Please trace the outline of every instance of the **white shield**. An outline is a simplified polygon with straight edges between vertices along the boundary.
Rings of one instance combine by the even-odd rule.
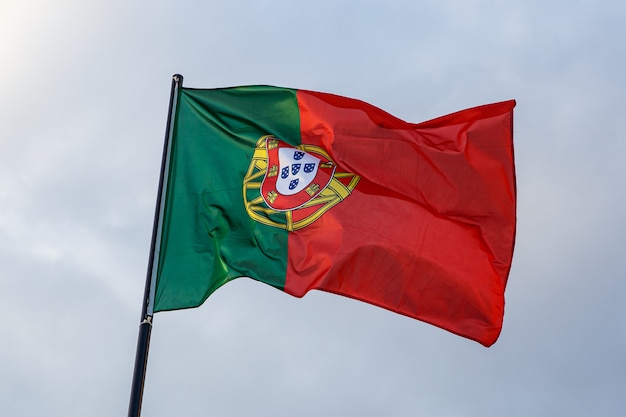
[[[300,150],[292,148],[279,148],[278,153],[279,167],[278,178],[276,184],[276,190],[283,195],[293,195],[303,190],[312,182],[316,175],[319,167],[320,159]]]

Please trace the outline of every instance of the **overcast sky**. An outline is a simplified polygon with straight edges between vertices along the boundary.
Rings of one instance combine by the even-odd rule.
[[[623,130],[626,87],[626,2],[595,0],[256,1],[74,0],[0,0],[0,416],[126,416],[171,80],[174,73],[184,74],[184,86],[203,88],[250,84],[266,84],[331,92],[368,101],[408,121],[419,122],[468,107],[516,98],[515,135],[518,190],[518,229],[516,250],[507,292],[504,328],[499,340],[491,349],[434,327],[357,301],[316,291],[299,300],[249,278],[237,280],[218,290],[200,309],[156,314],[143,405],[143,416],[440,416],[445,417],[626,416],[626,163],[626,137]]]

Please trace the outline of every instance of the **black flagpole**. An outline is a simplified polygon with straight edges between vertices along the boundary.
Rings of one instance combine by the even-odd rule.
[[[154,269],[155,251],[160,232],[159,228],[162,200],[168,157],[168,151],[172,128],[172,123],[174,108],[178,94],[178,90],[182,85],[183,77],[177,74],[173,76],[171,90],[163,152],[155,212],[146,281],[139,329],[137,346],[128,413],[128,417],[139,417],[141,413],[141,407],[148,355],[153,316],[151,294],[153,286],[152,278]]]

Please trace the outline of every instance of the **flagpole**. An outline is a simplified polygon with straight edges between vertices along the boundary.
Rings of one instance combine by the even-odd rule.
[[[183,77],[177,73],[172,79],[171,91],[168,112],[166,129],[156,203],[148,265],[138,337],[128,413],[128,417],[139,417],[141,413],[141,407],[147,364],[149,345],[152,327],[153,307],[152,293],[154,288],[153,275],[155,268],[155,254],[160,236],[160,219],[162,211],[162,199],[164,192],[169,147],[172,129],[172,122],[179,89],[182,85]]]

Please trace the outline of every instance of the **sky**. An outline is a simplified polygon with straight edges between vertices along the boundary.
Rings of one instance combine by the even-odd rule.
[[[432,416],[437,417],[618,416],[626,414],[626,269],[624,262],[626,223],[626,137],[621,128],[626,87],[626,2],[614,0],[547,0],[301,1],[273,0],[153,1],[0,0],[0,416],[110,417],[127,413],[172,74],[183,74],[185,86],[203,88],[266,84],[330,92],[367,101],[405,120],[419,122],[472,106],[510,99],[517,100],[514,128],[518,195],[518,230],[513,265],[508,282],[503,332],[491,349],[437,328],[364,303],[314,290],[301,300],[249,279],[239,279],[221,288],[200,308],[155,315],[143,402],[143,416]]]

